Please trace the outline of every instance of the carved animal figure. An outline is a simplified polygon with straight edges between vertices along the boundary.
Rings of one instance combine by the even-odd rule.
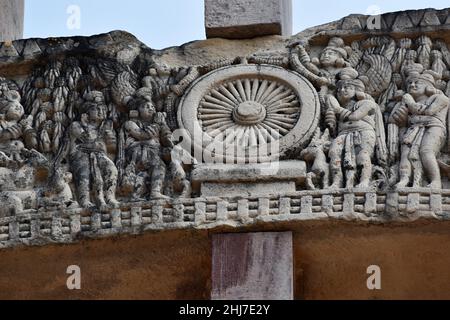
[[[68,207],[76,203],[73,198],[73,194],[70,185],[72,181],[72,173],[68,172],[61,167],[58,167],[53,170],[53,174],[50,178],[45,191],[44,192],[45,197],[43,201],[44,205],[63,205]]]
[[[321,188],[328,188],[329,184],[329,174],[330,172],[329,165],[326,154],[328,153],[330,145],[330,134],[327,128],[322,135],[319,127],[316,133],[311,142],[309,146],[300,153],[300,157],[307,162],[310,167],[310,169],[307,175],[306,187],[310,190],[315,190],[317,185]]]

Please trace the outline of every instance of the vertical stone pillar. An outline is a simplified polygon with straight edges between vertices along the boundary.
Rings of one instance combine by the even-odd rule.
[[[293,245],[291,232],[282,232],[280,233],[258,233],[222,234],[213,236],[212,279],[212,300],[293,300]]]
[[[292,11],[292,0],[205,0],[205,25],[207,38],[249,39],[260,36],[275,35],[279,35],[288,36],[292,35],[292,26],[293,22]]]
[[[23,37],[24,19],[24,0],[0,0],[0,42],[9,41],[19,39]]]

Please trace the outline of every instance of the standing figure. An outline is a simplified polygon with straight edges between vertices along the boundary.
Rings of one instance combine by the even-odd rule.
[[[415,64],[405,71],[407,78],[407,93],[403,97],[402,103],[394,109],[390,118],[390,122],[400,125],[407,125],[407,129],[403,136],[401,149],[400,178],[397,188],[408,187],[412,176],[413,176],[413,187],[420,187],[422,182],[422,167],[425,172],[429,182],[427,187],[438,189],[442,188],[441,176],[437,156],[444,145],[447,132],[447,117],[450,100],[440,91],[436,89],[433,73],[427,71],[423,72],[423,68],[420,64]]]
[[[336,123],[333,122],[334,118],[328,102],[328,95],[335,95],[337,76],[344,67],[350,67],[350,63],[346,61],[352,51],[351,47],[346,46],[342,38],[335,37],[329,40],[328,46],[320,53],[318,58],[311,59],[303,45],[299,44],[291,53],[290,59],[293,69],[302,75],[314,84],[319,90],[319,96],[323,113],[328,111],[325,121],[330,129],[330,133],[334,136],[336,129]]]
[[[359,170],[359,183],[356,188],[366,188],[370,186],[373,169],[372,159],[374,155],[375,147],[377,150],[377,161],[382,164],[386,161],[386,150],[384,126],[381,112],[379,107],[369,96],[364,93],[365,87],[362,81],[358,79],[358,72],[351,68],[346,68],[339,75],[341,80],[337,84],[337,99],[331,96],[329,98],[329,104],[336,116],[338,125],[337,136],[332,143],[329,155],[331,160],[332,188],[342,188],[344,180],[343,171],[345,171],[346,177],[346,187],[350,188],[354,187],[356,176]]]
[[[101,209],[105,209],[108,205],[111,207],[118,207],[118,203],[115,197],[118,173],[115,163],[108,156],[108,152],[114,152],[116,148],[116,135],[113,128],[112,122],[106,119],[106,107],[102,93],[97,91],[92,91],[84,97],[86,101],[83,106],[85,112],[82,116],[81,121],[73,123],[69,129],[69,158],[80,205],[86,208],[94,206],[90,199],[91,191],[94,191],[96,198]]]
[[[173,148],[172,133],[166,123],[164,114],[156,111],[152,101],[152,91],[145,87],[138,90],[128,104],[132,110],[130,113],[130,120],[125,123],[123,132],[124,134],[124,154],[120,156],[124,159],[125,169],[123,170],[122,187],[132,192],[132,198],[137,201],[144,198],[149,190],[151,199],[166,198],[163,194],[163,188],[166,175],[166,166],[163,160],[163,147]]]

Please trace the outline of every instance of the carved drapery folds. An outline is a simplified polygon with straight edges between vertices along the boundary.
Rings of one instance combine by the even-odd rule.
[[[95,51],[81,52],[67,49],[58,54],[48,53],[38,58],[17,76],[9,74],[0,79],[0,196],[4,204],[0,216],[12,216],[22,211],[55,208],[78,208],[109,213],[131,203],[188,201],[201,195],[191,181],[192,168],[206,163],[257,165],[279,161],[301,163],[308,171],[293,178],[297,192],[309,192],[301,206],[305,206],[317,192],[325,208],[328,194],[382,193],[387,202],[385,193],[433,192],[439,194],[450,188],[450,136],[449,132],[450,52],[447,43],[436,35],[392,36],[388,35],[349,37],[330,35],[325,38],[304,40],[270,51],[214,61],[204,65],[166,66],[148,52],[127,60],[127,53],[113,59]],[[381,213],[375,205],[367,214]],[[281,200],[280,211],[289,211]],[[250,183],[268,183],[266,178]],[[24,53],[30,44],[22,47]]]

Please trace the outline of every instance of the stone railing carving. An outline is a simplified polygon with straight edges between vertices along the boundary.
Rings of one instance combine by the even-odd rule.
[[[117,32],[88,38],[32,39],[0,44],[0,246],[75,241],[80,238],[172,228],[210,228],[227,225],[237,227],[268,221],[331,219],[361,220],[369,222],[408,221],[424,218],[446,220],[450,210],[450,61],[448,11],[423,10],[383,15],[381,29],[373,31],[361,24],[363,17],[349,16],[339,23],[304,32],[288,40],[276,39],[271,48],[249,48],[236,41],[236,52],[200,59],[205,50],[193,47],[153,51],[126,33]]]
[[[208,229],[257,226],[262,223],[269,223],[303,221],[326,221],[330,220],[359,221],[374,223],[388,223],[411,222],[418,220],[445,221],[450,220],[450,191],[432,191],[425,188],[412,191],[408,189],[390,193],[352,191],[345,189],[330,191],[303,191],[275,196],[230,199],[222,198],[202,198],[173,200],[159,200],[148,202],[123,204],[120,208],[95,213],[80,209],[65,210],[56,206],[54,210],[40,211],[27,211],[17,215],[0,219],[0,247],[10,247],[18,245],[40,245],[50,243],[72,243],[83,239],[98,238],[115,235],[138,234],[151,230],[190,229]]]

